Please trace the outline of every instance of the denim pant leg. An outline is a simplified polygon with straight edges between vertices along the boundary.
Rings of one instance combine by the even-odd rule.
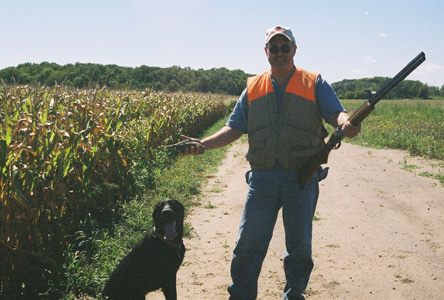
[[[287,252],[284,258],[284,266],[286,277],[286,283],[283,298],[284,300],[305,299],[302,293],[307,287],[310,275],[313,268],[312,251],[312,223],[319,193],[318,180],[316,176],[302,191],[299,187],[295,178],[290,178],[284,186],[283,193],[283,216],[286,238],[286,244]]]
[[[228,289],[231,300],[254,300],[257,296],[257,282],[261,269],[263,261],[266,255],[281,204],[279,189],[277,182],[267,180],[251,178],[249,181],[249,188],[246,199],[239,229],[239,236],[233,254],[231,269],[232,282]]]

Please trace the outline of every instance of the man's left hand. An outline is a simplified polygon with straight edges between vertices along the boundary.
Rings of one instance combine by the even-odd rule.
[[[347,119],[342,126],[342,134],[347,137],[350,138],[357,136],[360,131],[361,127],[361,123],[357,126],[351,124]]]

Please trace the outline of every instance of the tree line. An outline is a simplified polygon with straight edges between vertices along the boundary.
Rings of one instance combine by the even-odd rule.
[[[88,63],[80,63],[61,65],[55,63],[43,62],[39,64],[31,63],[21,64],[15,67],[10,67],[0,70],[0,80],[7,84],[38,84],[49,86],[56,84],[62,84],[69,87],[78,88],[90,88],[106,86],[111,89],[152,89],[156,91],[190,91],[208,93],[217,93],[233,95],[240,95],[246,85],[247,78],[251,75],[241,70],[229,70],[225,68],[215,68],[207,70],[200,69],[194,70],[188,67],[183,68],[178,66],[174,66],[166,68],[143,66],[131,68],[114,65],[107,65]],[[375,92],[384,86],[391,79],[387,77],[374,77],[361,79],[343,80],[332,84],[339,98],[344,99],[368,99]],[[433,97],[444,96],[444,85],[440,88],[433,86],[429,86],[418,81],[404,80],[388,94],[387,99],[408,99],[419,98],[426,99]]]
[[[376,92],[388,83],[391,78],[385,77],[375,77],[371,78],[344,80],[333,83],[332,86],[340,99],[368,99]],[[431,97],[437,97],[444,96],[444,85],[440,88],[433,86],[429,86],[418,81],[408,80],[404,80],[389,92],[385,99],[428,99]]]
[[[80,63],[61,65],[54,63],[44,62],[39,64],[27,63],[21,64],[16,67],[10,67],[0,70],[0,79],[9,84],[38,84],[49,86],[60,84],[75,88],[93,88],[97,86],[105,86],[111,89],[152,89],[156,91],[191,91],[207,93],[217,93],[233,95],[240,95],[246,85],[247,78],[251,76],[240,70],[229,70],[225,68],[214,68],[209,70],[185,68],[174,66],[166,68],[143,66],[133,68],[114,65],[107,65],[88,63]]]

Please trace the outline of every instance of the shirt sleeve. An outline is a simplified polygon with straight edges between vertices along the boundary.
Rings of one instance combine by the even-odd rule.
[[[345,110],[331,85],[320,76],[319,75],[316,81],[315,88],[316,101],[318,105],[321,114],[324,120],[326,120],[332,115],[336,113],[345,111]]]
[[[227,126],[240,131],[244,133],[245,134],[247,133],[248,113],[248,106],[247,89],[245,89],[242,93],[237,102],[234,109],[229,118],[226,124],[226,126]]]

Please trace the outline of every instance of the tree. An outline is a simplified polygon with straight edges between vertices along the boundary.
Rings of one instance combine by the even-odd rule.
[[[230,94],[239,96],[246,87],[247,77],[252,76],[240,70],[230,70],[223,67],[206,70],[202,69],[194,70],[188,67],[173,66],[168,68],[152,67],[143,65],[135,68],[123,67],[113,64],[107,65],[88,63],[80,63],[61,65],[49,62],[43,62],[39,64],[31,63],[21,64],[15,67],[10,67],[0,70],[0,84],[2,79],[6,84],[40,84],[48,86],[62,83],[66,86],[78,88],[85,88],[99,86],[106,86],[112,89],[149,89],[175,91],[191,91]],[[369,99],[372,93],[382,88],[391,79],[387,77],[373,77],[373,78],[351,79],[331,83],[339,98],[354,99]],[[386,99],[428,98],[440,95],[444,97],[444,84],[441,88],[425,85],[418,81],[404,80],[391,91]]]
[[[429,97],[430,96],[439,96],[440,93],[439,88],[440,87],[432,86],[428,86]]]
[[[423,84],[418,81],[414,81],[409,90],[409,94],[410,94],[409,98],[413,98],[420,97],[419,91]]]
[[[206,93],[207,91],[208,93],[210,88],[209,81],[210,81],[207,75],[201,75],[198,80],[197,85],[199,90],[198,91]]]
[[[418,93],[418,97],[422,99],[428,99],[429,97],[429,90],[427,86],[428,85],[423,85],[419,88]]]
[[[173,92],[179,91],[180,87],[179,83],[175,80],[174,79],[170,81],[167,86],[167,90]]]
[[[372,95],[370,90],[357,90],[355,93],[355,98],[358,99],[369,99],[371,96]]]
[[[347,91],[344,96],[345,96],[345,99],[353,99],[355,96],[355,92],[353,91]]]

